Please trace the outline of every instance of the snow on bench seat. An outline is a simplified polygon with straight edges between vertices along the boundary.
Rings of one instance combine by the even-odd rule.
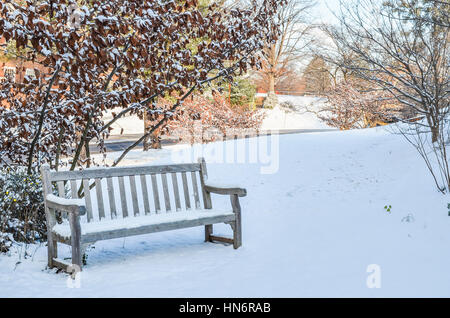
[[[81,224],[81,235],[84,242],[93,240],[99,236],[110,238],[121,237],[131,231],[145,228],[148,234],[150,228],[150,232],[154,232],[163,231],[169,229],[174,229],[188,227],[195,225],[201,225],[208,224],[219,219],[223,219],[223,222],[234,221],[235,215],[232,210],[224,211],[214,209],[204,210],[184,211],[180,212],[156,214],[141,216],[123,218],[119,218],[111,220],[104,220],[97,222],[85,223]],[[71,235],[70,225],[67,222],[62,224],[58,224],[53,227],[53,232],[59,236],[68,239]]]

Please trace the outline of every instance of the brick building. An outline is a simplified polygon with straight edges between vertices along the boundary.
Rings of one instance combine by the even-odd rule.
[[[40,64],[29,61],[23,60],[19,58],[15,58],[7,57],[0,50],[0,82],[8,78],[13,79],[14,82],[18,83],[22,83],[25,76],[35,77],[35,70],[37,69],[42,72],[46,69]],[[5,39],[0,37],[0,46],[5,45]]]

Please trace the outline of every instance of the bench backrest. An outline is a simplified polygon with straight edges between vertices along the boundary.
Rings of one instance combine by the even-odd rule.
[[[81,222],[94,222],[104,220],[155,214],[207,208],[211,208],[210,196],[204,192],[204,183],[207,173],[204,159],[200,158],[199,163],[163,165],[104,168],[91,168],[78,171],[52,171],[47,168],[43,170],[43,179],[46,193],[57,193],[59,197],[70,198],[84,198],[87,212],[86,216],[82,218]]]

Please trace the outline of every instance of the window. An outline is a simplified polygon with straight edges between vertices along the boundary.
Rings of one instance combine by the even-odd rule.
[[[35,70],[31,68],[27,68],[26,71],[25,75],[29,77],[31,79],[36,79],[36,77]]]
[[[5,79],[7,79],[12,82],[15,82],[16,74],[16,68],[14,67],[4,67],[4,75]]]

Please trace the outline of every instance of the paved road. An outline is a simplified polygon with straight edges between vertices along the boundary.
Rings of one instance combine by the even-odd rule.
[[[106,148],[108,152],[122,151],[124,150],[140,138],[143,135],[135,134],[130,134],[128,135],[124,135],[112,136],[105,142]],[[274,134],[276,133],[280,135],[289,134],[311,133],[316,132],[324,132],[335,131],[338,129],[286,129],[278,131],[273,131],[270,133]],[[165,136],[164,136],[161,141],[162,146],[167,145],[171,145],[176,144],[181,142],[175,139]],[[98,153],[99,151],[97,145],[91,145],[91,153]],[[266,131],[261,131],[259,135],[265,135],[269,133]],[[135,148],[138,149],[143,147],[142,142]],[[231,137],[226,139],[233,139]]]

